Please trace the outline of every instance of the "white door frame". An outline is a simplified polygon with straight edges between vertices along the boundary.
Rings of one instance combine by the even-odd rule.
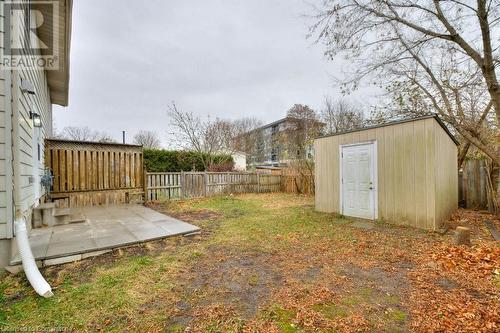
[[[340,187],[339,196],[340,214],[344,215],[343,198],[343,149],[347,147],[359,146],[364,145],[372,145],[372,157],[371,174],[373,190],[372,191],[372,204],[374,208],[374,213],[372,219],[374,220],[378,219],[378,176],[377,163],[378,159],[377,146],[377,140],[372,140],[363,142],[351,144],[344,144],[339,146],[339,181]]]

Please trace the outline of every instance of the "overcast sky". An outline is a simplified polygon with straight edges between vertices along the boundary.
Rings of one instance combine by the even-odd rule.
[[[293,104],[299,103],[320,109],[326,95],[334,97],[341,96],[331,77],[341,75],[342,61],[327,62],[322,47],[306,39],[307,28],[313,21],[303,16],[313,13],[311,5],[323,0],[240,0],[168,0],[129,1],[123,0],[85,0],[73,2],[73,20],[69,106],[65,108],[54,106],[55,125],[59,130],[66,126],[88,126],[95,130],[105,131],[118,140],[123,129],[127,132],[127,141],[131,142],[134,134],[141,129],[155,130],[161,137],[163,144],[169,143],[167,105],[173,100],[181,110],[203,115],[233,119],[252,116],[267,122],[282,118]],[[366,97],[366,90],[350,97],[365,105],[374,100]]]

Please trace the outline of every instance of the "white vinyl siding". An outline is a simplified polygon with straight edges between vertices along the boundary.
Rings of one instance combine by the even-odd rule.
[[[11,161],[6,160],[10,154],[7,154],[7,149],[12,149],[6,145],[10,140],[7,139],[11,134],[9,130],[10,126],[7,126],[11,119],[7,119],[6,112],[6,103],[10,102],[6,98],[6,92],[10,90],[6,76],[10,75],[10,71],[0,70],[0,239],[8,237],[9,233],[7,229],[8,218],[10,214],[8,214],[8,209],[11,209],[11,204],[8,203],[10,196],[7,191],[12,191],[12,183],[9,188],[7,182],[7,168],[11,168]],[[3,49],[4,28],[4,21],[3,4],[3,0],[0,0],[0,49]]]
[[[34,185],[30,180],[34,173],[33,166],[33,152],[38,150],[33,148],[33,134],[34,129],[29,114],[30,110],[40,114],[43,126],[40,130],[40,142],[41,146],[40,167],[39,173],[43,173],[43,138],[50,136],[52,132],[52,108],[45,70],[35,70],[28,68],[20,68],[16,70],[1,68],[0,73],[0,239],[12,237],[13,196],[13,173],[19,173],[20,202],[18,206],[23,214],[29,217],[30,208],[35,204]],[[11,18],[11,39],[17,38],[24,27],[24,22],[19,15]],[[21,92],[21,79],[31,82],[35,89],[36,95],[30,95]],[[4,28],[4,19],[3,6],[0,6],[0,48],[3,48]],[[15,165],[13,159],[13,150],[19,151],[19,161]],[[12,115],[18,110],[18,117],[14,119],[9,115],[12,107]],[[18,137],[13,137],[16,132]],[[0,0],[1,5],[4,1]]]
[[[41,161],[38,173],[43,173],[43,141],[45,137],[49,137],[52,132],[52,109],[45,71],[25,67],[12,72],[14,106],[19,110],[19,122],[15,125],[19,126],[19,163],[21,200],[20,205],[22,211],[25,212],[33,206],[35,199],[34,184],[29,182],[34,173],[33,157],[33,137],[34,131],[39,129],[34,128],[28,112],[32,111],[40,114],[42,122],[40,145],[41,145]],[[21,80],[26,80],[33,84],[35,91],[35,95],[26,94],[21,92]],[[17,33],[13,33],[13,36],[18,36],[18,33],[25,29],[24,22],[19,15],[18,17],[12,18],[13,22],[13,27]]]

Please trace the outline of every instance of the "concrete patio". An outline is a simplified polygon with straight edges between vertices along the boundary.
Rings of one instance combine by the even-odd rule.
[[[54,264],[77,260],[102,253],[110,249],[167,237],[197,232],[200,228],[157,212],[141,205],[117,205],[113,206],[104,206],[73,208],[72,212],[85,216],[85,222],[34,229],[31,231],[29,240],[33,254],[36,260],[44,261],[45,264]],[[17,249],[14,249],[10,265],[17,265],[21,263]]]

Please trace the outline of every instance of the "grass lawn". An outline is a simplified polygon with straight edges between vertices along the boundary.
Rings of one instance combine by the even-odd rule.
[[[71,264],[46,268],[42,272],[54,289],[54,297],[47,299],[37,297],[22,274],[0,276],[0,329],[19,328],[65,327],[78,331],[255,332],[351,332],[359,331],[382,332],[474,331],[493,332],[500,328],[500,246],[493,242],[479,222],[473,230],[473,247],[452,247],[452,236],[377,223],[373,229],[356,228],[353,221],[329,214],[315,212],[312,197],[281,194],[247,194],[170,203],[156,203],[151,207],[202,227],[202,233],[196,236],[172,238],[115,251],[105,255]],[[481,218],[478,212],[462,211],[450,223],[478,222]]]

